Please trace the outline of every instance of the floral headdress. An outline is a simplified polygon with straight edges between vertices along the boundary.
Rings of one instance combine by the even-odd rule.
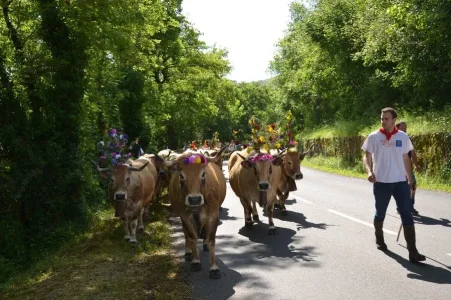
[[[267,154],[257,154],[249,158],[249,162],[253,163],[253,164],[258,161],[273,161],[274,159],[273,155]]]
[[[292,114],[290,110],[286,113],[285,119],[285,123],[283,127],[281,128],[283,131],[279,137],[281,140],[284,148],[286,148],[292,151],[292,149],[296,150],[298,145],[298,142],[294,139],[294,135],[292,131],[292,122],[291,124],[292,118]]]
[[[263,148],[267,151],[271,149],[277,149],[281,147],[279,140],[279,133],[277,129],[275,124],[265,125],[260,125],[257,121],[253,115],[249,120],[249,124],[251,128],[251,133],[252,131],[251,137],[253,144],[253,148],[258,151]],[[250,152],[250,147],[248,151]]]
[[[198,154],[193,154],[189,156],[184,158],[183,161],[184,164],[208,164],[208,160],[205,157],[205,156]]]
[[[113,128],[108,131],[108,136],[109,140],[105,142],[103,140],[98,143],[98,151],[100,155],[99,160],[99,164],[103,167],[110,166],[118,166],[123,164],[129,158],[131,158],[131,154],[130,150],[132,149],[133,145],[138,143],[138,139],[130,143],[129,147],[127,147],[128,139],[128,135],[124,133],[122,128],[118,130]]]

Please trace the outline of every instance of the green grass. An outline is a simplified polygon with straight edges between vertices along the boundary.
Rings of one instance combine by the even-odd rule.
[[[146,226],[145,233],[137,236],[139,245],[134,247],[123,240],[123,230],[122,225],[118,219],[113,217],[114,212],[110,210],[99,213],[96,222],[89,232],[78,237],[73,241],[65,245],[55,254],[39,262],[28,270],[16,275],[2,285],[0,292],[0,299],[175,299],[191,299],[191,289],[172,253],[172,243],[170,235],[170,228],[167,222],[168,214],[164,206],[151,207],[150,221],[145,222]]]
[[[363,167],[363,163],[356,166],[353,166],[344,162],[340,158],[331,157],[327,158],[323,156],[316,156],[312,157],[308,157],[303,161],[302,165],[308,167],[331,173],[338,174],[351,177],[358,178],[366,179],[366,173]],[[416,173],[417,186],[421,189],[441,191],[447,192],[451,192],[451,185],[441,182],[439,178],[434,178],[420,173]]]
[[[411,135],[418,135],[424,133],[447,132],[451,132],[451,106],[439,112],[428,112],[412,114],[407,112],[399,111],[397,121],[405,121],[408,125],[408,133]],[[320,138],[345,137],[359,135],[365,136],[381,127],[380,124],[379,115],[374,115],[374,121],[369,123],[367,119],[361,120],[341,121],[334,124],[325,126],[311,130],[304,130],[300,135],[301,139]]]

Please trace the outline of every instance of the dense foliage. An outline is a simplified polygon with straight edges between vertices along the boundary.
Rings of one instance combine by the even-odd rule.
[[[309,128],[332,124],[338,121],[359,119],[372,121],[379,114],[381,107],[390,106],[419,114],[431,110],[441,110],[450,104],[449,96],[451,92],[451,40],[449,36],[451,25],[451,2],[440,0],[423,1],[417,0],[319,0],[307,7],[299,3],[292,3],[291,8],[292,19],[285,37],[279,42],[279,50],[271,65],[272,70],[278,75],[276,82],[283,95],[282,101],[285,106],[292,108],[294,115],[302,128]]]

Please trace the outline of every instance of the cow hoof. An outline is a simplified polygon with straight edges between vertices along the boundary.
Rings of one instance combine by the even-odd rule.
[[[132,241],[131,239],[130,244],[131,246],[136,247],[138,244],[139,243],[135,240]]]
[[[184,258],[185,256],[185,261],[187,262],[191,262],[193,260],[193,256],[192,253],[185,253]]]
[[[287,210],[282,210],[281,213],[282,216],[286,216],[287,214]]]
[[[192,272],[196,272],[201,271],[201,263],[199,262],[195,263],[193,263],[191,264],[191,268],[190,268]]]
[[[208,252],[209,250],[208,245],[207,244],[203,244],[203,251],[204,251]]]
[[[276,235],[277,233],[277,229],[275,228],[270,228],[268,232],[269,235]]]
[[[252,217],[254,221],[258,222],[259,220],[259,215],[253,215],[253,217]]]
[[[210,269],[209,274],[210,279],[219,279],[221,278],[221,274],[219,269],[213,269],[215,270],[211,270]]]
[[[222,211],[222,207],[221,208],[220,206],[219,211]]]
[[[280,209],[281,208],[279,204],[274,204],[274,209]]]
[[[245,227],[248,228],[252,228],[253,227],[253,223],[251,222],[245,222]]]
[[[130,235],[125,235],[124,238],[125,241],[129,241],[130,239]]]
[[[137,229],[137,233],[139,234],[143,234],[144,232],[144,228],[142,227],[138,228]]]

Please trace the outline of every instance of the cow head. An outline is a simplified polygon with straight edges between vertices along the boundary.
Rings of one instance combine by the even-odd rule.
[[[241,154],[237,153],[243,160],[241,163],[241,167],[248,169],[253,168],[255,178],[258,183],[258,190],[261,192],[269,190],[271,188],[270,184],[272,176],[273,170],[273,166],[279,166],[283,163],[282,154],[281,152],[279,155],[273,155],[261,153],[256,154],[246,158],[244,158]]]
[[[283,158],[284,162],[283,163],[283,170],[286,176],[290,177],[294,180],[298,180],[303,179],[303,174],[301,170],[301,163],[302,161],[305,157],[311,150],[313,146],[313,143],[306,152],[302,152],[300,153],[296,151],[286,153]]]
[[[171,182],[174,180],[176,184],[180,185],[180,190],[183,196],[185,205],[191,207],[198,207],[204,204],[205,200],[206,168],[209,162],[216,163],[219,159],[226,147],[225,147],[219,151],[215,157],[207,157],[199,153],[186,153],[174,160],[170,161],[165,161],[165,166],[175,171]]]
[[[129,191],[134,188],[134,183],[130,181],[131,173],[137,171],[141,171],[148,165],[150,161],[148,161],[139,167],[135,167],[131,164],[125,164],[117,166],[105,168],[101,168],[94,162],[95,165],[99,174],[105,178],[109,178],[111,182],[110,181],[110,186],[112,194],[113,200],[120,201],[127,200]]]

